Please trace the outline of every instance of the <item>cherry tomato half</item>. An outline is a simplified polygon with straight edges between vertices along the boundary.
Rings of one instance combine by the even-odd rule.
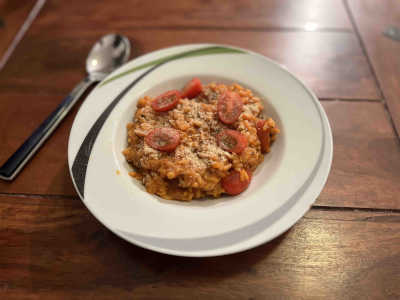
[[[197,78],[196,77],[189,81],[183,89],[182,92],[182,98],[187,98],[191,99],[196,97],[199,93],[200,94],[203,88],[201,81]]]
[[[221,184],[227,194],[232,195],[236,195],[241,193],[245,190],[246,190],[250,183],[251,179],[251,172],[247,171],[249,178],[248,180],[242,181],[240,179],[240,173],[237,171],[232,171],[230,174],[222,179]]]
[[[172,128],[168,128],[164,127],[165,128],[156,128],[149,132],[145,137],[145,142],[151,147],[157,150],[168,152],[172,152],[178,145],[180,141],[180,136],[178,131]]]
[[[240,97],[236,92],[226,91],[219,97],[217,105],[218,114],[219,118],[223,123],[228,124],[233,124],[239,117],[243,109],[243,103]]]
[[[224,150],[236,153],[240,153],[248,146],[248,142],[246,136],[235,130],[225,129],[217,136],[218,145]]]
[[[265,130],[264,127],[266,120],[258,120],[256,123],[257,133],[261,146],[261,150],[264,154],[265,153],[269,152],[270,146],[270,129],[268,126]]]
[[[159,112],[164,112],[173,109],[178,103],[181,96],[180,92],[176,90],[172,90],[164,93],[155,98],[151,104],[152,108],[156,111]]]

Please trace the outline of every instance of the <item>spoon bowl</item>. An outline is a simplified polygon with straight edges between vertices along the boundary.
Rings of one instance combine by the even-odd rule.
[[[104,36],[94,45],[89,53],[86,62],[86,69],[90,77],[93,77],[94,80],[99,81],[103,79],[110,73],[121,65],[127,61],[130,55],[130,45],[129,40],[125,37],[121,35],[115,34],[109,34]]]

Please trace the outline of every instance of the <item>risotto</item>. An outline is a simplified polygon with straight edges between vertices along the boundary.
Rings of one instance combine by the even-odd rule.
[[[155,98],[144,97],[138,101],[137,108],[131,123],[127,124],[127,147],[123,152],[126,159],[133,167],[133,171],[128,174],[141,181],[149,193],[156,194],[163,198],[186,201],[207,196],[218,197],[224,194],[235,195],[244,191],[250,184],[252,173],[263,160],[264,155],[270,151],[270,147],[279,132],[274,120],[262,116],[263,107],[259,98],[250,91],[237,84],[229,85],[212,83],[204,87],[198,78],[194,78],[181,91],[175,90],[169,91]]]

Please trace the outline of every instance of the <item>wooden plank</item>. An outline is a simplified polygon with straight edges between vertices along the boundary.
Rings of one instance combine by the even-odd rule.
[[[368,65],[355,36],[351,33],[335,32],[270,32],[203,30],[141,30],[123,30],[119,32],[127,35],[133,43],[134,55],[141,53],[146,53],[162,48],[179,44],[203,42],[230,44],[252,50],[268,56],[286,66],[308,84],[320,98],[377,99],[379,96],[375,82]],[[84,75],[84,60],[92,45],[104,32],[100,30],[80,31],[78,40],[76,31],[47,32],[34,25],[31,31],[20,45],[4,70],[0,75],[0,90],[9,93],[17,93],[67,94],[71,88]],[[28,53],[25,49],[31,49]]]
[[[334,151],[332,168],[326,185],[316,204],[330,206],[383,208],[400,209],[400,184],[400,145],[393,130],[381,103],[344,102],[328,101],[323,103],[332,127],[334,143]]]
[[[356,0],[349,1],[349,5],[367,52],[369,56],[386,100],[395,125],[398,133],[400,130],[400,62],[399,58],[400,48],[400,42],[390,39],[381,33],[389,26],[396,26],[400,29],[400,2],[396,0],[386,0],[382,1],[376,0]]]
[[[400,213],[390,213],[312,210],[284,235],[268,243],[246,252],[223,257],[198,259],[173,257],[156,253],[136,247],[117,237],[96,221],[78,200],[0,197],[0,214],[1,218],[0,239],[0,299],[80,299],[84,298],[109,299],[133,298],[142,299],[179,299],[202,298],[225,299],[295,299],[306,298],[329,299],[398,299],[400,295],[398,280],[400,273],[399,235],[400,225]]]
[[[34,5],[37,0],[14,1],[4,0],[0,0],[0,58],[2,57],[25,20]]]
[[[112,2],[101,2],[94,0],[84,1],[74,0],[70,2],[49,0],[39,23],[45,26],[49,26],[50,30],[62,28],[75,29],[88,28],[100,28],[107,31],[111,29],[115,30],[151,27],[191,27],[195,28],[214,27],[231,29],[236,28],[284,28],[288,29],[295,28],[312,30],[329,29],[351,30],[351,26],[342,2],[338,0],[331,0],[322,2],[314,0],[258,0],[248,1],[210,0],[206,2],[197,0],[180,0],[166,1],[162,0],[146,1],[121,0],[116,4]],[[63,22],[59,22],[59,13],[63,13]]]

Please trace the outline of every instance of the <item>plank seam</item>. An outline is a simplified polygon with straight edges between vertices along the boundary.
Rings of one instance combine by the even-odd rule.
[[[396,213],[400,213],[400,209],[373,208],[367,207],[348,207],[332,206],[314,205],[310,208],[314,210],[327,211],[350,211],[355,212],[359,211],[366,212],[375,212]],[[78,200],[80,196],[74,195],[61,195],[53,194],[55,195],[40,194],[18,193],[10,193],[0,192],[0,197],[7,197],[26,198],[30,198],[50,200],[53,199]]]
[[[358,27],[353,14],[347,0],[343,0],[344,5],[347,12],[355,33],[360,44],[362,52],[366,58],[368,64],[371,72],[374,78],[374,80],[377,86],[385,108],[388,114],[389,121],[398,139],[399,141],[400,139],[400,133],[398,132],[391,113],[384,96],[384,92],[382,87],[380,83],[376,72],[374,68],[371,60],[368,54],[368,52],[364,42],[362,38]]]

